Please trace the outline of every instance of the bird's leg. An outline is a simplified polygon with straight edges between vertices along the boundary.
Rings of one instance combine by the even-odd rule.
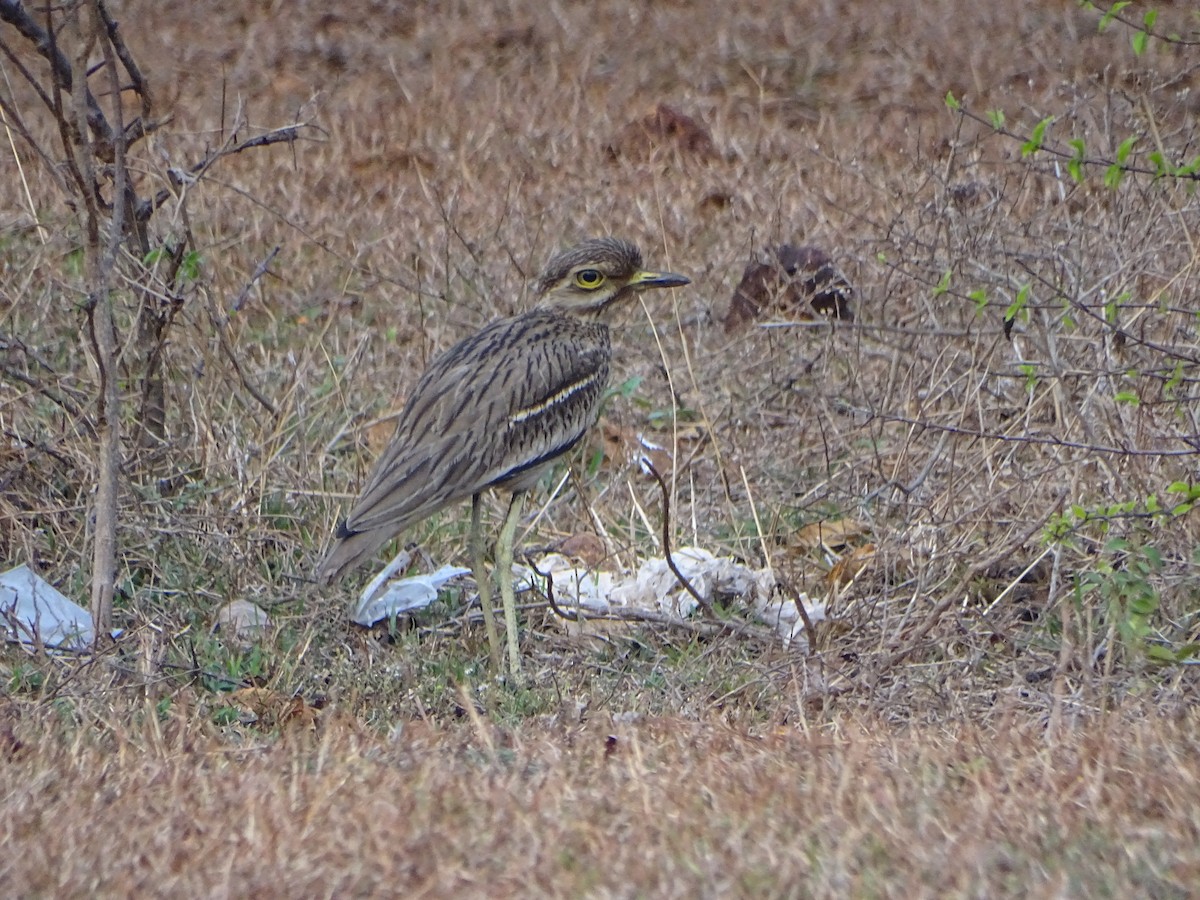
[[[475,493],[472,498],[471,524],[469,541],[472,566],[479,594],[480,604],[489,645],[489,653],[493,672],[497,673],[501,671],[502,659],[498,636],[494,619],[491,585],[484,558],[484,545],[481,526],[481,494]]]
[[[520,663],[513,577],[513,545],[517,523],[520,517],[523,503],[523,493],[519,491],[513,493],[509,508],[496,545],[496,564],[504,613],[510,672],[514,677],[518,677],[520,672]]]

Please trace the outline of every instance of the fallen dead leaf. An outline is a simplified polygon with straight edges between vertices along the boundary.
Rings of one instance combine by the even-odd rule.
[[[622,128],[616,139],[605,148],[612,158],[623,157],[641,160],[651,158],[656,152],[665,149],[702,159],[711,159],[718,156],[710,130],[701,121],[661,102],[654,111]]]
[[[775,315],[809,321],[817,315],[853,322],[853,288],[826,251],[814,246],[783,244],[770,250],[760,258],[753,259],[746,267],[723,319],[724,328],[728,332],[765,315]]]

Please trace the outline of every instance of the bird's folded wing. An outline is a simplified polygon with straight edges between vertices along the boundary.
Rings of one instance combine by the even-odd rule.
[[[360,501],[346,517],[346,530],[356,532],[385,528],[394,533],[450,504],[548,461],[574,444],[593,423],[608,376],[609,349],[606,328],[557,316],[528,315],[496,322],[452,348],[434,361],[415,387],[398,421],[396,436],[376,464]]]

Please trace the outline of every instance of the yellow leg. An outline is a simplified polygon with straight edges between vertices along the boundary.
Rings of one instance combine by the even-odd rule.
[[[496,564],[504,613],[510,670],[514,678],[520,675],[520,661],[512,568],[513,562],[513,545],[516,527],[521,514],[524,495],[520,492],[515,492],[513,496],[497,542],[496,551]]]
[[[479,594],[480,604],[489,645],[489,653],[493,672],[497,673],[501,672],[502,660],[500,646],[494,618],[494,606],[492,600],[491,584],[485,563],[481,524],[481,495],[475,494],[472,499],[472,507],[469,543],[473,570]]]

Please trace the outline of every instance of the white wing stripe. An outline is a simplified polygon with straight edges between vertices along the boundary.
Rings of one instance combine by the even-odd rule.
[[[573,395],[597,383],[605,373],[601,371],[592,373],[580,380],[572,383],[562,388],[550,396],[532,405],[523,408],[510,415],[510,424],[517,424],[539,415],[564,402]]]

